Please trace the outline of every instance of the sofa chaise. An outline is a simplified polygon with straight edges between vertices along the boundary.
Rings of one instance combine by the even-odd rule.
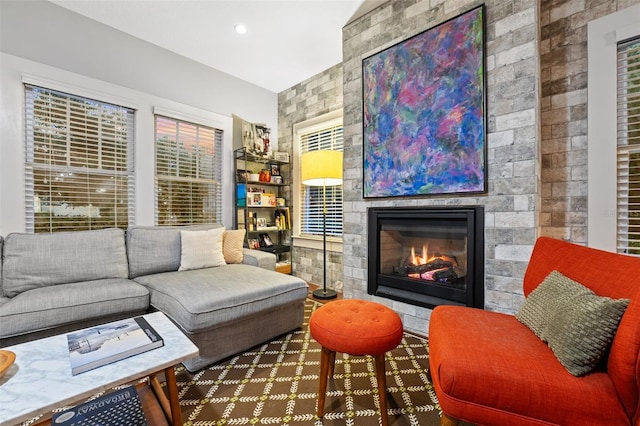
[[[429,328],[430,374],[442,411],[441,425],[455,425],[460,420],[482,425],[640,425],[640,258],[598,250],[546,237],[540,237],[536,242],[524,277],[523,288],[527,300],[515,316],[465,307],[439,306],[432,311]]]
[[[304,302],[309,291],[306,282],[293,276],[275,272],[275,255],[257,250],[245,250],[243,263],[226,265],[218,267],[179,271],[181,251],[180,227],[130,227],[127,232],[127,249],[129,261],[129,277],[149,290],[151,307],[165,312],[200,349],[199,357],[183,363],[192,372],[221,359],[244,350],[301,326],[304,319]],[[193,230],[213,228],[194,226]]]
[[[199,356],[186,362],[184,366],[193,371],[299,327],[304,318],[304,303],[308,290],[306,283],[299,278],[275,272],[275,255],[239,247],[241,262],[181,271],[181,233],[221,229],[219,224],[180,227],[130,227],[126,233],[120,229],[113,229],[45,234],[30,234],[14,233],[0,239],[1,268],[0,283],[0,348],[18,343],[158,310],[162,311],[199,347]]]

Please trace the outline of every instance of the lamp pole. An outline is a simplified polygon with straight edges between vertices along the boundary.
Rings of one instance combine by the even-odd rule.
[[[326,182],[323,182],[323,286],[322,290],[318,289],[313,292],[313,296],[318,299],[326,300],[327,299],[332,299],[337,297],[337,292],[331,289],[327,289],[327,266],[326,255],[327,251],[326,244],[326,219],[327,215],[326,196]]]

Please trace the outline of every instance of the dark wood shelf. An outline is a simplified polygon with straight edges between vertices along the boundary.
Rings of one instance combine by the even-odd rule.
[[[239,229],[246,229],[245,247],[253,248],[267,253],[275,254],[277,262],[291,261],[291,247],[289,243],[292,234],[291,207],[278,205],[278,198],[281,203],[287,204],[286,197],[291,196],[290,191],[291,162],[278,160],[253,154],[244,148],[235,148],[234,153],[235,191],[234,200],[234,226]],[[283,181],[278,183],[257,180],[256,171],[261,168],[274,170],[279,169],[276,173]],[[251,124],[234,115],[234,129],[241,135],[244,128]],[[279,272],[291,273],[291,266],[280,266]],[[265,243],[265,241],[272,242],[272,246],[256,247],[259,242]],[[271,229],[257,228],[258,221],[263,226],[269,222]],[[234,142],[235,146],[243,146],[244,142],[238,138]],[[268,239],[261,234],[269,235]],[[283,182],[286,176],[288,182]]]
[[[275,254],[290,252],[291,248],[289,245],[273,245],[275,246],[265,247],[260,247],[259,250]]]

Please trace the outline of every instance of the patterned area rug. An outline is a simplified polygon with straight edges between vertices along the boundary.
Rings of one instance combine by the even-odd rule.
[[[244,353],[192,374],[180,366],[176,371],[184,424],[191,426],[236,425],[379,425],[380,418],[374,362],[372,357],[354,357],[337,353],[334,380],[329,380],[324,416],[321,420],[316,414],[316,404],[321,346],[313,340],[308,329],[308,318],[321,304],[308,299],[305,306],[305,321],[303,327]],[[439,425],[440,411],[436,396],[431,384],[427,379],[428,361],[428,345],[425,339],[405,333],[402,343],[387,355],[388,416],[391,425]]]

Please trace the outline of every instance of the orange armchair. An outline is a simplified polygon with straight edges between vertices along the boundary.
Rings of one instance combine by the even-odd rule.
[[[458,306],[437,306],[432,313],[429,326],[430,374],[442,411],[441,425],[456,425],[459,420],[482,425],[640,425],[640,258],[606,252],[542,236],[537,241],[524,277],[523,288],[526,297],[554,270],[589,288],[599,296],[632,299],[620,321],[610,349],[593,372],[577,377],[569,373],[558,360],[548,345],[512,315]]]

